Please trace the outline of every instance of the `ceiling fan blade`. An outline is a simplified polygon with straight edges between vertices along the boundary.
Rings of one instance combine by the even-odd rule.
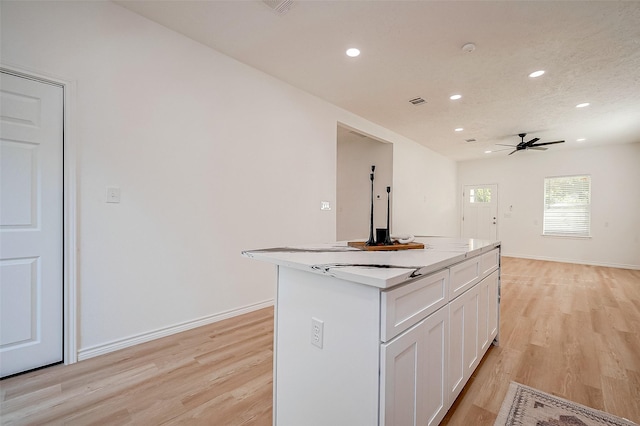
[[[531,146],[533,147],[529,147],[529,149],[536,150],[547,150],[548,148],[536,146]]]
[[[541,139],[537,138],[534,138],[527,142],[526,143],[525,145],[530,147],[531,146],[536,142]]]
[[[499,149],[493,150],[490,152],[498,152],[508,150],[511,148],[503,148],[505,149]]]
[[[515,147],[518,145],[504,144],[500,144],[498,143],[494,145],[504,146]]]
[[[540,143],[533,146],[536,146],[550,145],[552,144],[563,143],[565,142],[563,139],[562,141],[558,141],[548,142]]]
[[[516,152],[517,152],[517,148],[516,150],[514,150],[510,153],[507,155],[511,155]]]

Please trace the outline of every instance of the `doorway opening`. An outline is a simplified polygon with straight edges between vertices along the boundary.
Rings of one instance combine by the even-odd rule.
[[[392,187],[393,173],[393,144],[376,139],[361,132],[338,123],[337,133],[336,239],[339,241],[367,239],[370,231],[371,193],[371,183],[370,178],[371,166],[375,164],[374,195],[374,228],[386,228],[387,216],[387,197],[386,186]],[[393,204],[393,188],[389,203]]]

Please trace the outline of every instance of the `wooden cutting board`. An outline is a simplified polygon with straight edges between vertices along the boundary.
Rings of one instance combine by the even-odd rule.
[[[392,251],[414,249],[424,249],[424,244],[415,242],[404,244],[395,243],[391,245],[381,245],[367,246],[366,242],[360,241],[352,241],[348,242],[348,246],[356,248],[367,251]]]

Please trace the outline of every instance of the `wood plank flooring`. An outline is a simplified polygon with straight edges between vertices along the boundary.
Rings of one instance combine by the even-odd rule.
[[[272,370],[273,308],[268,308],[67,366],[60,365],[0,381],[0,421],[1,425],[20,424],[74,425],[109,424],[161,425],[165,424],[242,425],[270,425],[272,414]],[[509,384],[512,380],[640,423],[640,271],[529,260],[503,257],[500,347],[492,347],[442,423],[446,425],[492,425]]]
[[[197,425],[270,425],[272,420],[273,325],[273,308],[266,308],[251,313],[66,366],[59,365],[6,379],[0,382],[0,424],[5,425],[15,424],[44,425],[121,425],[125,424],[142,425],[182,424]]]
[[[501,404],[510,382],[515,381],[566,399],[623,417],[640,424],[640,271],[502,257],[501,292],[500,346],[491,348],[444,420],[441,425],[493,425]]]

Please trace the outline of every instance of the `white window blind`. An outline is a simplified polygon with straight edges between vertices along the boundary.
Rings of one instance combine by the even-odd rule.
[[[587,175],[576,176],[549,177],[544,179],[544,208],[543,235],[577,236],[590,237],[590,220],[591,178]]]

